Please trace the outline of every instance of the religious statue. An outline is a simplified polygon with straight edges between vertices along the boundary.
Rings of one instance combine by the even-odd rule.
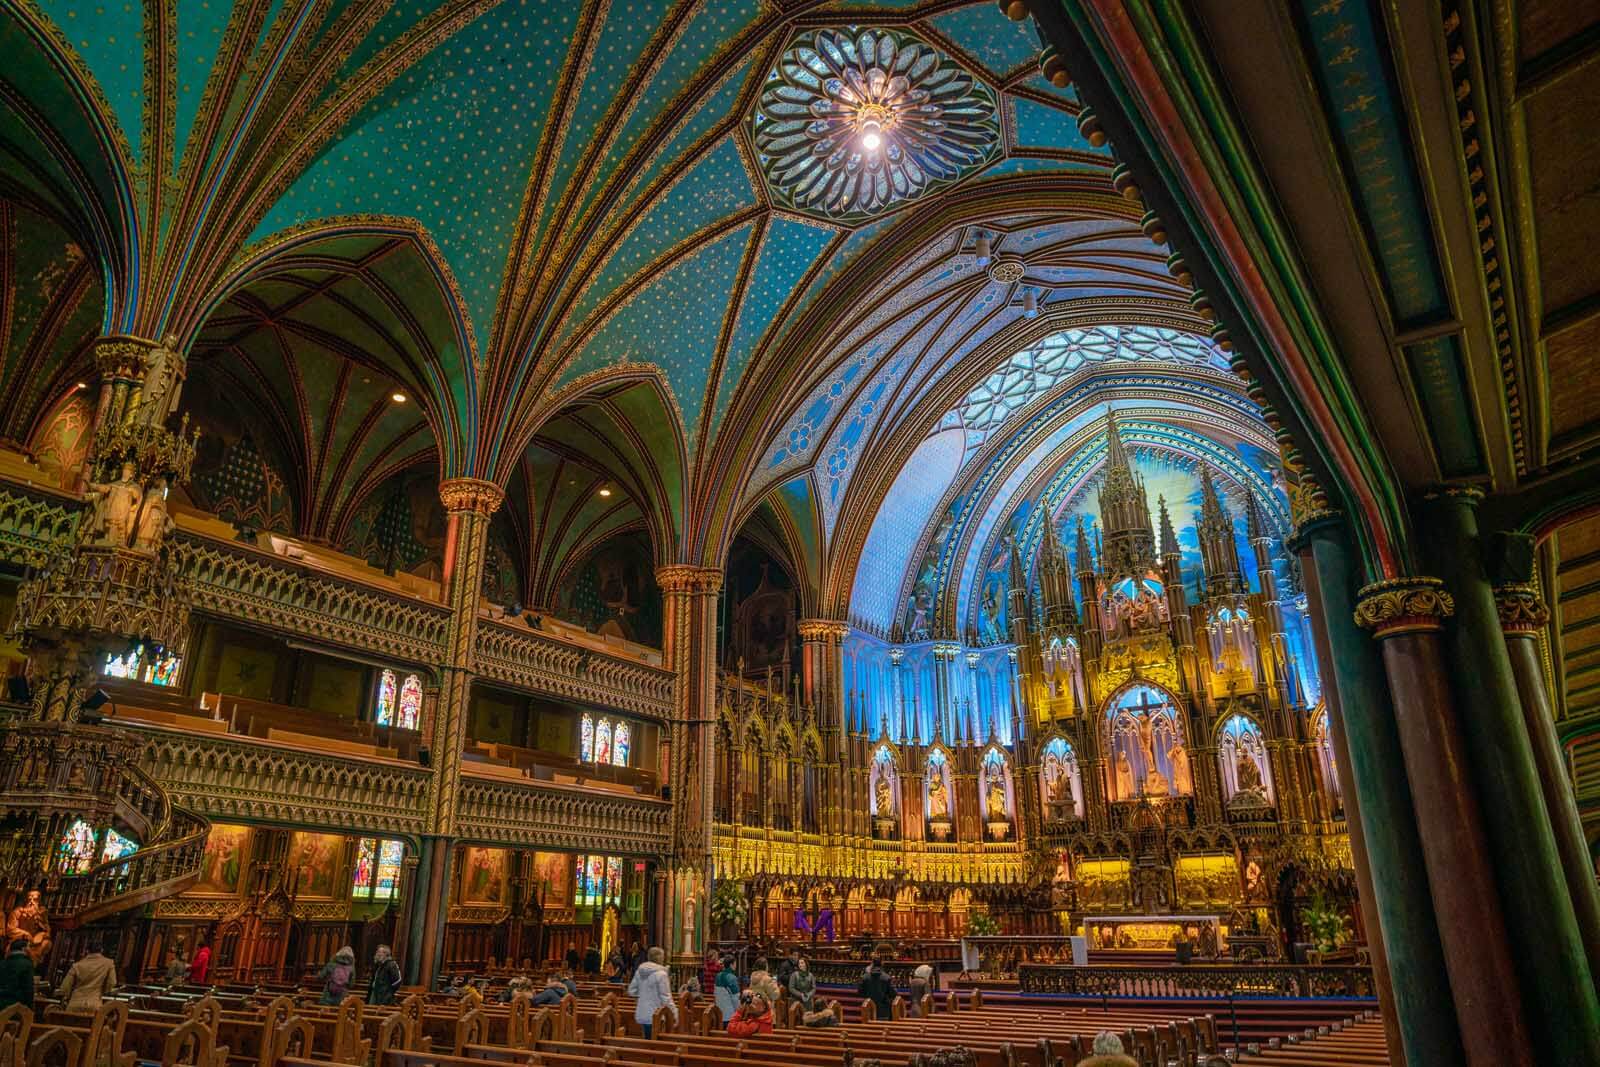
[[[1005,791],[1004,784],[999,775],[990,776],[987,787],[986,810],[988,819],[992,821],[1004,821],[1007,817]]]
[[[936,772],[930,778],[928,786],[928,805],[929,817],[933,819],[949,819],[949,803],[947,790],[942,773]]]
[[[143,509],[140,514],[134,541],[134,548],[142,551],[153,552],[158,549],[173,526],[167,508],[165,479],[158,477],[145,496]]]
[[[876,805],[874,814],[882,819],[893,815],[893,801],[892,790],[886,775],[878,778],[875,788]]]
[[[137,407],[130,413],[130,418],[135,424],[148,427],[161,427],[176,407],[182,383],[186,373],[186,358],[177,350],[179,342],[176,336],[168,335],[160,345],[151,349],[148,364]]]
[[[1184,796],[1193,792],[1193,781],[1191,765],[1184,744],[1176,741],[1168,751],[1168,759],[1172,772],[1173,792]]]
[[[698,900],[692,887],[682,901],[682,953],[688,955],[696,952],[695,939]]]
[[[89,483],[85,497],[92,505],[86,534],[92,544],[127,548],[133,529],[134,518],[143,497],[143,489],[135,478],[136,466],[131,462],[123,462],[119,479],[106,483]]]
[[[929,615],[932,605],[932,596],[926,581],[918,581],[911,596],[909,606],[912,613],[909,634],[913,636],[925,634],[929,627]]]
[[[1119,751],[1116,768],[1117,795],[1118,799],[1130,799],[1135,795],[1135,791],[1132,767],[1126,751]]]
[[[1236,793],[1250,792],[1263,793],[1260,770],[1254,759],[1247,753],[1241,751],[1237,757],[1235,766],[1236,778]]]
[[[38,966],[51,946],[51,931],[47,912],[41,902],[41,894],[38,889],[28,890],[24,903],[12,909],[7,920],[7,941],[25,938],[29,940],[28,952]]]
[[[1050,805],[1056,805],[1064,803],[1066,799],[1067,775],[1059,760],[1052,754],[1046,760],[1044,770],[1046,803]]]

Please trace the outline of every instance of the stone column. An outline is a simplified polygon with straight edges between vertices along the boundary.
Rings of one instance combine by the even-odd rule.
[[[1455,704],[1465,748],[1461,772],[1481,800],[1489,851],[1487,860],[1498,880],[1508,931],[1518,950],[1515,959],[1538,1063],[1600,1063],[1600,1005],[1564,872],[1484,559],[1475,513],[1481,495],[1474,489],[1447,489],[1429,498],[1425,528],[1428,550],[1456,598],[1456,618],[1441,642],[1448,670],[1457,683]]]
[[[1538,779],[1550,817],[1567,889],[1572,899],[1592,976],[1600,973],[1600,899],[1575,798],[1554,728],[1554,717],[1538,646],[1538,633],[1550,624],[1550,612],[1537,588],[1530,584],[1509,584],[1495,587],[1495,599],[1538,773]]]
[[[658,932],[658,939],[681,966],[702,956],[709,921],[708,898],[712,885],[712,793],[714,786],[714,758],[716,690],[716,609],[723,573],[716,569],[680,564],[660,567],[655,574],[664,599],[663,659],[676,676],[674,716],[670,727],[671,843],[671,927]]]
[[[447,517],[443,571],[444,595],[450,612],[440,690],[429,738],[435,775],[430,796],[429,838],[434,842],[428,868],[426,905],[418,946],[420,980],[431,986],[440,966],[449,896],[450,869],[456,830],[456,804],[467,725],[484,558],[490,518],[503,500],[503,491],[494,483],[470,477],[444,480],[438,489]]]
[[[1411,788],[1420,841],[1464,1047],[1465,1063],[1499,1064],[1531,1061],[1532,1050],[1510,945],[1490,860],[1482,816],[1470,778],[1467,750],[1458,726],[1441,640],[1444,619],[1453,613],[1453,601],[1438,578],[1415,576],[1375,583],[1362,589],[1354,616],[1379,642],[1394,704],[1399,739]]]
[[[1308,589],[1315,583],[1313,628],[1323,652],[1330,720],[1336,720],[1348,742],[1339,767],[1352,821],[1353,846],[1357,829],[1369,861],[1374,935],[1381,937],[1390,977],[1399,1041],[1395,1047],[1411,1066],[1462,1062],[1462,1046],[1421,849],[1406,766],[1401,757],[1396,718],[1378,651],[1354,623],[1355,593],[1362,569],[1343,520],[1335,513],[1323,512],[1300,525],[1300,536],[1315,564],[1306,568]]]

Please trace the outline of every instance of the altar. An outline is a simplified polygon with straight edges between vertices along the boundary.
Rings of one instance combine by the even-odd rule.
[[[1182,939],[1194,945],[1194,954],[1202,956],[1214,955],[1226,945],[1226,931],[1218,914],[1174,914],[1170,915],[1126,915],[1086,916],[1083,920],[1083,928],[1091,950],[1128,950],[1147,951],[1173,948]]]

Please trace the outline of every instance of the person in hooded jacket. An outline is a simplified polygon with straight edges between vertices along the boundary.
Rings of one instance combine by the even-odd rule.
[[[658,1010],[664,1006],[668,1007],[675,1028],[678,1022],[678,1010],[672,996],[669,971],[665,965],[665,951],[658,947],[653,947],[648,950],[646,962],[640,965],[628,987],[628,994],[636,998],[635,1013],[635,1022],[640,1025],[644,1038],[652,1038],[653,1021]]]
[[[724,1024],[732,1020],[740,1005],[741,986],[738,976],[734,969],[734,961],[732,956],[723,956],[722,966],[714,981],[714,994],[716,1003],[721,1013]]]
[[[318,978],[323,984],[323,991],[318,1002],[325,1005],[339,1005],[344,999],[354,978],[355,966],[355,953],[349,945],[341,948],[320,972]]]

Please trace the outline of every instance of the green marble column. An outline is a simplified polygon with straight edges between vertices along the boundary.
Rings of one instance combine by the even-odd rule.
[[[1455,597],[1456,612],[1443,641],[1470,765],[1462,770],[1480,797],[1489,846],[1526,999],[1530,1028],[1542,1063],[1600,1063],[1600,1005],[1565,876],[1484,559],[1476,512],[1480,494],[1475,490],[1451,489],[1429,497],[1422,526],[1430,557]]]
[[[1324,668],[1338,694],[1338,707],[1349,748],[1348,776],[1358,795],[1362,834],[1372,871],[1375,908],[1384,945],[1406,1061],[1414,1066],[1465,1062],[1413,810],[1413,803],[1384,670],[1376,646],[1355,624],[1356,591],[1362,580],[1362,567],[1341,518],[1327,514],[1303,526],[1300,535],[1311,547],[1322,612],[1312,620],[1325,633],[1330,656]]]

